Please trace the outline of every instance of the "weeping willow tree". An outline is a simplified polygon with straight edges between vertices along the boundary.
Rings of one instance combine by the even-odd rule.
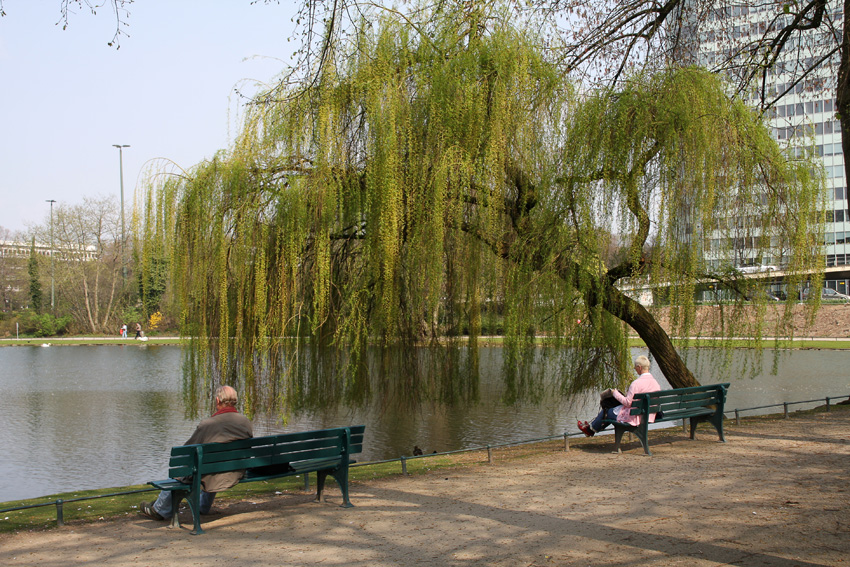
[[[535,34],[491,13],[468,10],[434,14],[418,23],[389,15],[362,28],[349,42],[327,46],[321,71],[310,80],[293,83],[288,77],[253,100],[246,112],[244,128],[233,147],[182,176],[153,183],[144,210],[147,257],[169,258],[184,331],[192,340],[193,384],[233,383],[246,393],[247,411],[285,410],[330,399],[362,400],[375,390],[368,376],[379,374],[378,390],[399,392],[404,399],[475,397],[477,346],[482,332],[504,334],[506,398],[512,401],[537,395],[539,357],[557,359],[562,393],[626,381],[631,366],[627,338],[632,331],[642,338],[674,388],[698,384],[654,314],[629,296],[626,281],[665,291],[676,308],[675,330],[684,335],[694,327],[694,290],[707,281],[724,283],[746,298],[753,283],[730,268],[730,261],[707,261],[708,240],[731,226],[725,219],[755,218],[760,245],[783,249],[791,285],[814,264],[815,207],[821,182],[809,162],[787,160],[756,115],[725,94],[717,78],[697,68],[683,68],[634,78],[618,91],[579,92],[547,59]],[[737,316],[744,299],[726,309],[726,334],[758,338],[764,333],[759,319]],[[331,359],[314,354],[324,347],[336,353]],[[564,348],[538,350],[540,342]],[[722,243],[711,250],[722,260]]]

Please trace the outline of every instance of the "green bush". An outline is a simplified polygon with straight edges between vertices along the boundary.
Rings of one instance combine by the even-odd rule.
[[[143,322],[147,320],[139,307],[127,307],[122,312],[120,316],[120,323],[128,324],[128,329],[137,322]]]
[[[5,312],[0,312],[0,337],[15,337],[17,330],[15,324],[18,320],[17,313]]]
[[[41,315],[33,311],[27,311],[22,313],[19,319],[20,325],[20,333],[36,337],[44,337],[61,335],[66,333],[72,320],[71,316],[66,316],[56,317],[51,314],[47,313]]]

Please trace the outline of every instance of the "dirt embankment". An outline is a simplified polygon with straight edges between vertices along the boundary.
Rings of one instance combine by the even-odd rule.
[[[805,305],[795,305],[792,309],[791,318],[795,338],[850,338],[850,303],[846,304],[823,304],[812,318]],[[749,320],[756,317],[754,309],[746,308],[741,312],[733,312],[732,307],[705,306],[697,308],[695,328],[702,336],[720,335],[721,311],[729,322],[729,318],[743,317]],[[782,319],[786,305],[782,303],[766,307],[764,317],[763,336],[775,336],[776,323]],[[665,330],[672,335],[678,334],[672,328],[669,309],[662,309],[655,313]]]

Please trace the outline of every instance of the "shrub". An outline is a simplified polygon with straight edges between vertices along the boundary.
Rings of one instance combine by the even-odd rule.
[[[20,330],[22,334],[29,335],[36,337],[45,337],[65,334],[72,320],[71,316],[67,316],[56,317],[49,313],[39,314],[33,311],[26,311],[19,316]]]

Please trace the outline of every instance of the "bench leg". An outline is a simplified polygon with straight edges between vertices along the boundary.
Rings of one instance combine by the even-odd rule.
[[[328,474],[328,471],[325,470],[321,471],[316,471],[316,480],[317,490],[316,501],[320,502],[322,498],[325,482],[326,478]]]
[[[343,501],[342,507],[348,508],[353,507],[349,499],[348,482],[348,467],[344,467],[337,470],[332,473],[340,488],[342,493]]]
[[[648,439],[648,424],[643,421],[638,427],[636,427],[634,432],[640,441],[643,448],[646,456],[653,456],[649,448]]]
[[[171,492],[171,513],[170,528],[180,528],[180,524],[178,516],[179,504],[188,494],[188,492],[184,490],[175,490]]]
[[[695,437],[697,426],[699,422],[699,418],[689,418],[690,428],[690,439],[694,441]]]
[[[200,511],[200,494],[196,493],[188,496],[187,501],[190,507],[192,513],[194,529],[190,533],[193,535],[200,535],[206,532],[201,528]]]
[[[192,522],[194,527],[190,533],[193,535],[199,535],[206,533],[201,526],[201,497],[200,493],[194,493],[183,490],[175,490],[171,500],[171,509],[172,513],[171,520],[171,527],[180,528],[180,521],[177,517],[177,511],[180,507],[180,501],[185,498],[190,510],[192,511]]]
[[[690,439],[694,440],[698,424],[705,421],[709,422],[714,427],[718,434],[720,442],[725,442],[725,438],[723,430],[723,413],[710,416],[703,416],[694,418],[690,418]]]
[[[179,505],[184,498],[187,502],[193,515],[193,526],[192,535],[200,535],[206,532],[201,528],[200,517],[200,493],[194,494],[188,491],[182,490],[176,490],[172,492],[172,507],[171,528],[180,528],[180,524],[178,516]]]
[[[615,441],[614,452],[620,453],[620,446],[623,435],[625,431],[624,429],[615,425]]]
[[[640,427],[625,426],[625,427],[614,424],[615,430],[615,448],[614,452],[621,452],[620,447],[623,434],[627,431],[634,434],[639,440],[643,448],[646,455],[650,456],[652,455],[648,445],[648,435],[647,431],[642,431]]]
[[[724,416],[722,412],[722,406],[721,410],[717,412],[711,417],[709,421],[715,428],[719,436],[719,441],[725,443],[725,439],[723,429],[723,424]]]
[[[327,470],[317,471],[317,502],[321,501],[326,478],[329,474],[333,476],[340,488],[342,493],[343,502],[340,507],[353,507],[349,499],[348,482],[348,468],[344,467],[334,470]]]

